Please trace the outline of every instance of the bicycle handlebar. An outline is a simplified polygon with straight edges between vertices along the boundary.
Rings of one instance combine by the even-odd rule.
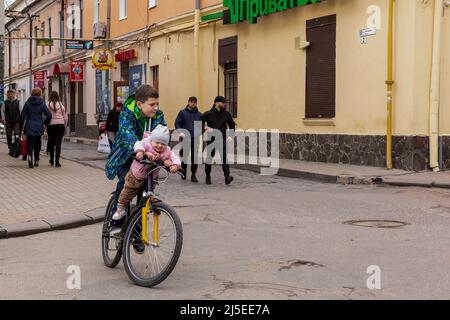
[[[137,159],[134,155],[134,159],[143,165],[156,165],[156,167],[162,168],[167,171],[170,172],[170,167],[165,166],[163,161],[159,160],[154,160],[156,161],[149,160],[147,156],[144,153],[144,158],[141,160]],[[185,173],[183,169],[178,169],[177,172],[180,176],[185,177]]]

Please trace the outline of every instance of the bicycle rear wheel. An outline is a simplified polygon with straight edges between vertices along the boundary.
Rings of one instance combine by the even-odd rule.
[[[137,285],[147,287],[152,287],[158,285],[168,277],[175,267],[181,253],[183,237],[182,224],[176,212],[169,205],[162,203],[156,203],[152,209],[159,214],[158,223],[159,240],[157,245],[151,243],[147,245],[142,241],[142,209],[137,211],[127,229],[124,239],[123,247],[124,259],[124,266],[128,276]],[[148,220],[148,238],[152,243],[154,221],[153,212],[150,212]]]
[[[122,256],[122,240],[120,234],[117,234],[117,236],[111,236],[112,224],[112,218],[113,212],[111,212],[115,199],[115,195],[112,195],[107,205],[105,215],[102,232],[102,253],[103,259],[105,266],[111,268],[115,268],[120,261]]]

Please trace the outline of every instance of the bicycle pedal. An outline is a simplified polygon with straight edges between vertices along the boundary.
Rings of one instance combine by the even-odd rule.
[[[114,237],[121,233],[122,229],[121,231],[121,228],[115,228],[111,230],[110,233],[110,237]]]

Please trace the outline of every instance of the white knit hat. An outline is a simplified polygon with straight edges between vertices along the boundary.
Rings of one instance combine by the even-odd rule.
[[[151,132],[150,139],[150,140],[154,142],[158,142],[164,144],[164,145],[168,145],[170,140],[170,134],[169,129],[165,126],[159,125]]]

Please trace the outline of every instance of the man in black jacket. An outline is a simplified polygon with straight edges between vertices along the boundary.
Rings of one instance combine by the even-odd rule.
[[[119,129],[119,121],[120,115],[122,108],[122,103],[118,102],[113,110],[110,111],[107,118],[106,126],[106,130],[108,133],[108,138],[110,145],[111,149],[114,142],[115,138],[115,137]]]
[[[236,125],[231,115],[225,108],[226,99],[219,95],[215,100],[213,108],[201,116],[201,120],[206,131],[210,132],[214,129],[221,131],[222,137],[223,147],[221,155],[222,161],[222,167],[225,178],[225,182],[228,186],[235,179],[230,174],[230,167],[227,161],[227,142],[231,137],[226,138],[227,129],[235,130]],[[206,184],[211,184],[211,176],[212,164],[207,162],[205,165],[206,180]],[[207,142],[207,148],[215,141],[213,136],[211,141]],[[215,148],[211,153],[211,157],[215,157]]]
[[[15,90],[7,90],[7,100],[4,101],[4,113],[5,119],[2,119],[5,125],[7,140],[8,148],[11,150],[13,142],[12,141],[12,135],[18,136],[20,132],[19,128],[20,116],[20,109],[19,102],[16,98]]]
[[[198,180],[196,176],[198,166],[198,160],[196,156],[196,150],[198,150],[198,146],[194,130],[195,122],[200,120],[201,114],[198,110],[197,103],[198,101],[196,97],[190,97],[186,108],[180,111],[175,121],[175,129],[184,129],[188,131],[190,135],[190,145],[191,167],[191,181],[197,184]],[[186,158],[188,158],[189,151],[181,149],[180,152],[180,156],[182,159],[182,169],[187,173],[187,164],[185,161],[184,153],[187,153]],[[187,139],[182,132],[180,135],[180,141]],[[184,175],[183,179],[186,179],[186,175]]]

